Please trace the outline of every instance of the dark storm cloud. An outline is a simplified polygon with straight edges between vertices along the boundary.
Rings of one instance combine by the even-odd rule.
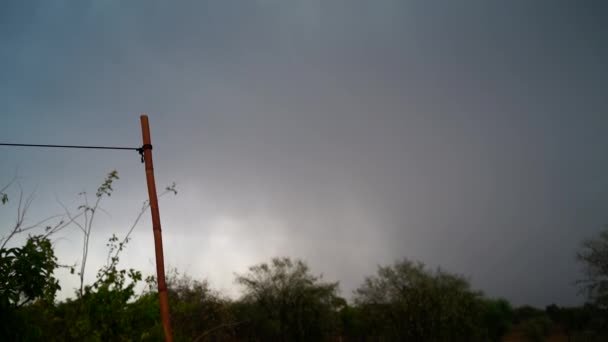
[[[604,208],[607,196],[606,103],[603,86],[607,75],[604,6],[598,3],[548,2],[494,2],[312,1],[268,1],[144,2],[41,2],[7,6],[0,18],[0,34],[5,44],[0,51],[0,98],[7,108],[3,133],[10,141],[31,138],[64,142],[83,140],[138,145],[137,112],[150,111],[159,182],[178,181],[181,194],[162,203],[168,263],[208,278],[220,287],[232,288],[232,273],[276,254],[305,258],[329,279],[340,279],[346,295],[380,264],[405,256],[470,276],[474,285],[491,295],[505,296],[519,304],[576,303],[574,251],[579,241],[608,222]],[[75,193],[95,182],[106,169],[118,168],[124,176],[110,213],[127,221],[145,193],[134,158],[99,155],[92,164],[81,157],[7,154],[2,158],[27,170],[27,176],[44,182],[60,182]],[[151,241],[142,227],[127,255],[137,265],[149,266]],[[44,160],[52,170],[45,176],[29,169]],[[31,136],[18,129],[31,126]]]

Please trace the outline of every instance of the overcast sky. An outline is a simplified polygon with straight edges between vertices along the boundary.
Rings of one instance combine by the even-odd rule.
[[[574,282],[581,274],[574,257],[581,240],[597,233],[608,221],[608,85],[607,7],[603,1],[418,1],[243,0],[237,1],[3,1],[0,7],[0,142],[141,146],[139,113],[149,113],[158,186],[177,181],[179,194],[161,199],[166,264],[235,296],[234,273],[278,255],[305,259],[315,273],[340,282],[345,297],[380,265],[405,257],[470,277],[473,286],[492,296],[506,297],[516,305],[581,304]],[[75,210],[84,189],[92,195],[106,173],[116,168],[121,176],[95,227],[88,278],[105,259],[105,242],[112,233],[124,235],[147,196],[144,169],[136,152],[0,148],[0,183],[7,183],[16,173],[26,193],[35,192],[30,221],[63,211],[58,200]],[[149,215],[145,215],[123,257],[123,265],[154,273],[154,253]],[[76,228],[55,236],[55,246],[63,264],[80,262],[81,235]],[[15,218],[15,202],[0,209],[3,233]],[[77,277],[62,273],[63,296],[72,294]]]

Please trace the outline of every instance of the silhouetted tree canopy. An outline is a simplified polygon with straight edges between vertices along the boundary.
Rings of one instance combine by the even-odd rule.
[[[587,294],[589,299],[600,307],[608,308],[608,229],[604,229],[597,237],[583,241],[582,245],[577,255],[578,260],[585,268],[584,272],[585,276],[580,282]]]
[[[237,276],[236,281],[244,287],[244,295],[242,299],[241,314],[242,318],[251,320],[249,325],[263,336],[262,340],[289,341],[306,341],[319,340],[328,336],[334,323],[338,304],[344,303],[337,298],[338,283],[323,282],[321,277],[311,275],[307,265],[302,260],[292,260],[288,258],[273,258],[270,263],[264,263],[250,267],[248,273]]]
[[[481,339],[485,334],[482,324],[483,305],[480,292],[472,290],[468,281],[463,277],[448,273],[440,269],[433,271],[426,268],[422,263],[403,260],[388,266],[379,266],[377,275],[366,278],[362,286],[356,290],[355,303],[361,307],[368,322],[369,331],[392,340],[435,341],[457,340],[470,341]]]
[[[584,285],[592,302],[579,307],[561,307],[551,304],[545,311],[526,305],[515,309],[505,299],[492,299],[473,289],[465,277],[439,269],[429,269],[421,263],[404,259],[391,265],[378,267],[377,273],[364,279],[350,302],[338,296],[338,283],[324,281],[321,276],[314,275],[304,261],[287,257],[275,258],[268,262],[251,266],[246,274],[236,274],[236,283],[242,286],[243,296],[235,301],[212,290],[206,280],[200,281],[174,271],[168,275],[167,282],[174,341],[497,341],[509,334],[540,341],[556,331],[565,333],[571,340],[605,341],[608,321],[608,230],[595,238],[584,242],[577,258],[586,266]],[[76,275],[82,281],[73,298],[56,303],[59,282],[53,274],[60,266],[48,236],[64,228],[82,216],[72,215],[65,209],[69,219],[43,228],[42,234],[28,236],[22,246],[6,248],[6,242],[23,231],[25,215],[29,202],[25,201],[16,223],[7,236],[0,239],[0,341],[157,341],[163,339],[155,277],[147,277],[148,289],[138,293],[137,286],[144,279],[138,270],[119,268],[119,255],[129,241],[129,232],[120,240],[115,234],[108,240],[108,262],[98,270],[96,280],[90,284],[83,283],[84,261]],[[112,171],[98,190],[96,199],[106,198],[112,191],[112,181],[119,178]],[[85,237],[83,244],[87,244],[92,225],[92,214],[80,227]],[[90,206],[85,204],[78,209],[87,214],[97,210],[97,204]],[[9,199],[5,187],[0,190],[0,205]]]

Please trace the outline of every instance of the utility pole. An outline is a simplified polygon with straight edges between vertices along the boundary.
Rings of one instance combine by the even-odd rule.
[[[148,115],[142,114],[140,117],[142,132],[143,144],[142,148],[143,152],[142,156],[145,166],[150,208],[151,212],[153,228],[155,248],[157,276],[158,290],[160,305],[160,313],[166,342],[173,342],[168,301],[167,287],[165,277],[162,236],[159,209],[154,174],[152,154],[152,149],[148,119]]]
[[[165,336],[165,342],[173,342],[169,310],[167,289],[165,277],[163,248],[159,209],[153,169],[152,150],[149,127],[148,116],[143,113],[140,117],[142,132],[143,143],[142,148],[106,146],[61,145],[37,144],[7,143],[0,143],[0,146],[19,147],[65,148],[72,149],[93,149],[116,150],[134,150],[140,153],[142,160],[145,164],[146,175],[149,198],[149,202],[152,218],[155,248],[158,287],[161,318]]]

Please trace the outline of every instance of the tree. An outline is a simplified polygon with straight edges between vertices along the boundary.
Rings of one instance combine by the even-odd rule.
[[[527,341],[536,342],[540,342],[545,341],[548,335],[551,324],[551,320],[545,315],[541,315],[541,316],[530,318],[522,322],[520,325],[521,332],[523,336]]]
[[[90,285],[84,284],[84,276],[89,249],[90,238],[96,213],[101,209],[100,205],[103,197],[110,197],[113,191],[113,182],[119,178],[117,171],[111,171],[96,191],[96,199],[93,205],[89,205],[87,194],[83,191],[84,204],[78,206],[79,213],[73,216],[64,205],[65,214],[83,233],[83,253],[79,272],[80,286],[76,293],[77,297],[75,301],[65,303],[63,316],[67,327],[71,321],[73,323],[65,333],[65,339],[76,340],[89,340],[94,341],[146,339],[139,330],[134,329],[138,322],[136,316],[132,314],[134,309],[142,314],[142,308],[153,309],[146,301],[138,301],[139,307],[129,303],[139,298],[135,293],[135,287],[142,279],[141,273],[134,269],[122,269],[118,267],[120,261],[119,256],[130,240],[130,236],[143,215],[150,207],[148,201],[144,201],[140,211],[130,228],[122,239],[113,234],[106,246],[109,248],[105,265],[98,270],[96,280]],[[177,194],[174,183],[162,192],[159,197],[169,193]],[[156,317],[153,313],[147,317]]]
[[[292,260],[288,258],[273,258],[270,263],[264,263],[250,267],[247,274],[237,275],[236,282],[245,287],[245,293],[238,311],[241,318],[250,322],[247,326],[253,329],[245,339],[284,341],[303,341],[322,340],[327,337],[331,332],[340,300],[337,295],[338,283],[331,283],[323,282],[321,276],[311,275],[308,267],[302,260]]]
[[[468,281],[460,276],[451,274],[441,270],[430,271],[420,262],[415,263],[408,260],[401,260],[391,266],[379,267],[376,276],[367,277],[362,285],[355,292],[355,302],[361,309],[366,317],[368,330],[371,334],[391,340],[436,341],[455,340],[472,341],[481,339],[485,333],[482,324],[482,310],[481,293],[471,289]]]
[[[20,309],[39,300],[52,305],[57,291],[61,288],[58,281],[52,274],[58,266],[51,243],[48,238],[40,236],[30,236],[24,246],[5,249],[0,249],[0,340],[33,340],[39,333],[39,329],[31,329],[31,325],[27,323],[27,318],[22,315]]]
[[[57,279],[53,277],[53,273],[58,266],[51,243],[48,238],[40,236],[30,236],[24,246],[5,249],[0,249],[0,299],[4,305],[11,305],[19,307],[32,302],[37,299],[43,299],[51,302],[54,300],[55,294],[60,288]]]
[[[593,302],[600,307],[608,309],[608,228],[600,232],[597,237],[590,239],[584,240],[580,249],[577,255],[577,260],[583,264],[585,277],[579,281],[583,291],[587,294],[589,300]]]
[[[50,217],[31,225],[25,225],[25,218],[32,202],[32,195],[25,198],[21,189],[16,205],[18,218],[6,237],[0,238],[0,340],[28,341],[41,340],[51,341],[78,340],[97,341],[120,340],[150,340],[140,331],[151,331],[143,326],[154,327],[158,318],[158,308],[145,301],[137,301],[138,297],[135,293],[135,285],[142,279],[141,272],[131,269],[119,269],[119,255],[129,241],[130,235],[149,205],[146,201],[135,221],[122,240],[113,235],[108,244],[109,250],[106,264],[98,271],[96,280],[90,285],[84,283],[84,275],[91,233],[96,212],[100,209],[101,198],[112,195],[112,182],[118,178],[117,172],[112,170],[97,190],[95,203],[90,206],[85,193],[81,193],[84,197],[84,204],[78,206],[78,210],[74,215],[64,206],[65,214]],[[76,293],[77,299],[57,304],[53,301],[60,284],[53,274],[58,267],[68,267],[58,264],[49,236],[71,225],[78,227],[83,233],[83,255],[79,274],[80,286]],[[12,238],[25,232],[35,232],[43,231],[29,237],[22,247],[6,248]],[[0,189],[0,203],[5,204],[10,197],[5,192],[14,181]],[[173,183],[159,197],[171,192],[177,193]],[[145,311],[152,320],[139,319]],[[134,300],[139,305],[132,305]],[[75,272],[72,265],[71,274]]]
[[[584,240],[576,256],[578,261],[584,266],[583,272],[584,277],[578,281],[582,292],[586,294],[588,300],[590,305],[586,305],[587,309],[593,308],[593,320],[586,322],[586,329],[596,333],[605,335],[608,331],[608,227],[598,233],[596,237]]]
[[[24,197],[20,184],[14,179],[5,186],[0,189],[0,201],[2,205],[8,203],[9,197],[7,193],[12,184],[17,183],[19,187],[19,193],[16,205],[17,212],[15,224],[10,228],[7,235],[0,238],[0,340],[31,340],[36,338],[40,333],[39,329],[31,329],[21,309],[36,302],[44,302],[43,306],[53,304],[56,292],[60,289],[59,282],[54,276],[54,272],[59,266],[49,236],[68,226],[69,222],[60,219],[55,215],[30,225],[25,224],[26,215],[33,200],[33,195]],[[44,226],[42,231],[37,234],[28,236],[24,245],[11,248],[7,247],[14,237],[25,232],[35,232]],[[59,222],[52,222],[55,218]]]
[[[209,340],[216,341],[234,340],[234,327],[239,324],[232,315],[230,300],[224,298],[218,293],[210,289],[207,281],[198,281],[173,269],[167,275],[167,289],[171,305],[170,310],[174,341],[205,341]],[[163,332],[158,313],[159,309],[156,277],[150,275],[146,280],[148,288],[144,294],[138,298],[131,307],[134,314],[138,317],[139,329],[143,331],[142,338],[147,338],[154,341],[163,339]]]
[[[65,340],[112,341],[139,339],[139,332],[132,329],[137,318],[131,315],[129,303],[137,298],[134,288],[143,277],[139,271],[132,269],[118,269],[119,258],[115,256],[111,262],[98,270],[96,281],[89,285],[85,285],[82,292],[78,291],[78,296],[76,300],[67,302],[63,304],[62,325],[68,329],[63,329],[65,335],[60,339]],[[122,250],[125,244],[119,245],[119,239],[114,235],[108,240],[109,254],[118,249]]]
[[[598,312],[597,308],[588,303],[578,307],[560,307],[554,304],[547,306],[545,310],[546,316],[553,322],[563,329],[564,332],[570,339],[581,333],[592,328],[594,319],[600,317],[600,312]]]
[[[503,336],[511,329],[514,313],[510,303],[504,299],[487,299],[483,301],[483,324],[486,329],[488,339],[492,341],[500,341]]]

